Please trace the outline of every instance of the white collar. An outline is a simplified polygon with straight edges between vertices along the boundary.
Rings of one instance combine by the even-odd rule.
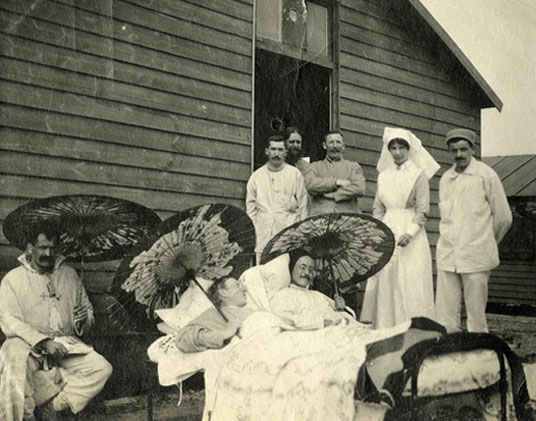
[[[407,159],[402,165],[398,166],[395,165],[395,170],[406,170],[412,167],[412,164],[410,159]]]
[[[288,286],[291,288],[297,289],[299,290],[306,291],[310,290],[310,284],[307,288],[306,286],[305,288],[292,283]]]
[[[31,264],[31,254],[27,252],[19,256],[17,260],[20,262],[23,267],[32,272],[42,274],[38,270],[34,269]],[[65,257],[62,255],[58,255],[55,262],[54,267],[52,271],[53,272],[65,261]]]
[[[473,175],[477,174],[477,163],[478,161],[473,157],[472,156],[469,164],[462,172],[458,172],[455,170],[456,166],[454,163],[449,170],[447,172],[448,177],[452,179],[456,178],[461,175],[463,174],[468,175]]]

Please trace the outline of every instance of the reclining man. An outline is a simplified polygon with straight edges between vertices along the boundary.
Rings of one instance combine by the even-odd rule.
[[[87,332],[94,321],[93,310],[82,283],[74,269],[64,264],[64,257],[57,253],[59,233],[55,225],[48,222],[35,225],[29,234],[27,252],[19,257],[20,266],[10,271],[3,279],[0,286],[0,327],[7,338],[0,351],[0,419],[14,420],[34,419],[33,413],[36,406],[41,406],[39,410],[42,419],[54,419],[56,412],[69,410],[76,414],[83,410],[92,398],[101,391],[112,372],[112,368],[106,359],[82,342],[78,337]],[[51,373],[43,370],[51,366],[57,366],[55,379],[48,383],[40,381],[38,374]],[[68,351],[71,345],[76,351],[76,356]]]
[[[271,300],[272,311],[283,319],[286,324],[290,327],[302,330],[317,329],[340,323],[343,319],[350,320],[352,316],[345,312],[345,304],[342,297],[336,297],[335,301],[319,292],[307,289],[313,281],[316,272],[313,259],[305,251],[297,250],[290,254],[289,268],[291,273],[291,285],[278,292]],[[222,313],[229,319],[227,323],[215,308],[211,307],[179,331],[177,337],[177,345],[180,350],[187,353],[222,348],[238,333],[242,323],[254,310],[246,307],[247,301],[246,288],[241,282],[231,277],[227,277],[215,281],[208,292]]]
[[[344,319],[351,320],[351,315],[345,312],[345,303],[343,298],[337,295],[334,301],[320,292],[310,289],[316,275],[315,261],[306,251],[298,249],[290,253],[289,268],[291,276],[291,283],[289,287],[281,290],[271,299],[270,304],[273,312],[298,329],[317,329],[339,323]]]
[[[225,277],[215,281],[207,292],[218,309],[211,307],[178,331],[177,338],[177,345],[180,350],[186,353],[198,352],[210,349],[221,349],[237,334],[243,321],[254,311],[245,307],[247,303],[246,289],[241,282],[232,277]],[[225,321],[220,312],[229,320]]]

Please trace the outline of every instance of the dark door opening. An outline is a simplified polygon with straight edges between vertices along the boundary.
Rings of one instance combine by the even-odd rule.
[[[311,162],[323,158],[324,154],[321,143],[324,135],[329,131],[330,123],[330,69],[286,56],[273,53],[265,50],[257,49],[255,64],[255,108],[254,149],[254,168],[256,169],[266,162],[265,143],[268,137],[274,134],[281,134],[287,126],[296,126],[302,131],[304,156],[310,157]]]

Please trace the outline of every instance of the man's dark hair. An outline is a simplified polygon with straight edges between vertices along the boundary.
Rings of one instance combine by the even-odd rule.
[[[267,140],[266,144],[266,148],[269,148],[270,146],[270,142],[282,142],[285,144],[285,148],[286,148],[285,139],[280,135],[271,135]]]
[[[59,224],[53,220],[40,220],[39,222],[30,225],[26,233],[27,243],[35,244],[36,241],[39,235],[42,234],[50,241],[55,240],[57,244],[60,238],[61,232]]]
[[[330,130],[324,137],[324,142],[328,141],[327,140],[327,137],[334,134],[339,134],[344,140],[344,137],[342,133],[338,130]]]
[[[296,133],[302,136],[302,134],[298,127],[292,126],[290,126],[286,128],[284,132],[284,139],[285,141],[288,140],[291,135],[291,134]]]
[[[314,259],[310,253],[303,249],[297,249],[290,252],[289,253],[289,270],[291,274],[294,269],[294,267],[298,260],[303,257],[306,256],[310,257]]]

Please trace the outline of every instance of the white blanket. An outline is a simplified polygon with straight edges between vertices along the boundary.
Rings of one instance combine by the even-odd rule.
[[[387,330],[371,330],[354,323],[310,331],[294,331],[275,315],[267,312],[255,312],[245,321],[241,333],[242,339],[236,338],[222,350],[212,350],[191,354],[184,354],[175,347],[173,334],[164,337],[150,347],[149,354],[152,359],[158,362],[160,382],[165,385],[173,384],[200,370],[205,370],[206,394],[204,418],[213,420],[243,419],[260,420],[353,420],[355,411],[353,396],[358,369],[365,360],[367,344],[408,330],[409,322]]]

